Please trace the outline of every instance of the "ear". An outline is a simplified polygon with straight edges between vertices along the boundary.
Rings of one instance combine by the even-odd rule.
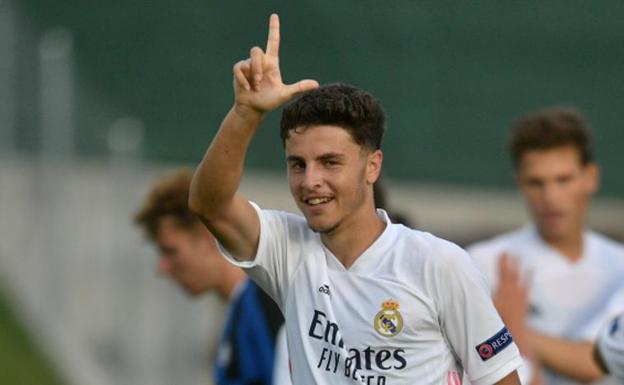
[[[368,155],[367,160],[367,165],[366,174],[367,182],[372,185],[377,181],[381,173],[382,166],[383,160],[383,154],[381,150],[375,150]]]
[[[593,194],[597,192],[600,186],[600,168],[596,163],[591,163],[586,165],[584,171],[584,177],[586,186],[586,190],[589,195]]]

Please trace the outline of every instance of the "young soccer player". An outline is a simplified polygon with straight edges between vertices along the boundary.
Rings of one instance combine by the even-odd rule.
[[[352,86],[337,84],[319,87],[317,81],[305,80],[289,85],[283,84],[279,64],[279,21],[277,15],[271,15],[266,53],[257,47],[251,49],[250,58],[234,65],[234,102],[196,171],[193,179],[189,204],[218,239],[229,260],[244,269],[280,306],[285,316],[293,380],[294,384],[437,384],[460,385],[463,369],[474,384],[519,384],[516,370],[521,364],[519,352],[495,310],[483,279],[467,254],[457,246],[434,236],[391,223],[383,210],[375,211],[372,187],[381,172],[383,156],[380,146],[385,124],[384,113],[378,101],[368,93]],[[246,150],[265,115],[302,93],[300,97],[284,109],[281,122],[281,136],[284,144],[290,191],[303,216],[262,209],[237,192],[242,175]]]
[[[591,196],[598,189],[599,169],[593,158],[590,131],[580,114],[574,109],[554,107],[527,115],[518,121],[511,130],[510,151],[516,170],[516,178],[533,222],[519,229],[469,247],[469,251],[488,279],[493,290],[511,283],[509,277],[501,279],[498,266],[513,263],[520,276],[529,277],[527,301],[513,300],[499,301],[506,309],[498,308],[516,335],[511,323],[505,316],[507,310],[523,312],[528,311],[526,322],[533,336],[528,344],[544,367],[544,380],[546,384],[578,384],[600,379],[603,375],[590,360],[588,365],[573,364],[573,359],[561,359],[574,350],[556,350],[549,342],[559,338],[586,345],[588,350],[598,334],[599,325],[606,320],[606,305],[624,276],[624,246],[586,228],[586,217]],[[589,356],[581,351],[581,356]],[[596,317],[602,317],[598,323]]]

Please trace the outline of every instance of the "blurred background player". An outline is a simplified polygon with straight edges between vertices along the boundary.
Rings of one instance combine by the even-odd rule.
[[[549,384],[573,384],[601,379],[603,374],[593,366],[580,367],[564,361],[542,342],[550,338],[590,344],[597,336],[599,328],[591,325],[600,325],[596,317],[605,322],[607,305],[624,276],[624,246],[585,228],[587,213],[591,196],[597,191],[599,184],[599,168],[594,161],[590,131],[579,112],[574,109],[554,107],[531,114],[519,120],[512,128],[509,148],[516,172],[516,179],[525,200],[533,223],[511,232],[474,245],[468,249],[488,279],[499,311],[518,340],[527,337],[526,344],[518,341],[525,353],[536,358],[543,367],[544,383]],[[520,327],[514,327],[514,320],[526,312],[527,333],[523,334]],[[515,287],[509,283],[518,276],[521,283]],[[520,300],[504,300],[510,293]],[[527,299],[521,299],[523,290]]]
[[[179,169],[161,180],[152,187],[135,217],[136,224],[143,228],[147,236],[158,248],[158,272],[169,277],[193,297],[212,291],[231,303],[215,364],[215,380],[218,385],[235,384],[264,385],[288,383],[288,375],[285,336],[281,330],[283,318],[277,305],[239,269],[226,261],[220,254],[213,236],[187,208],[190,182],[193,174],[187,169]],[[281,358],[281,362],[274,362],[277,353]]]

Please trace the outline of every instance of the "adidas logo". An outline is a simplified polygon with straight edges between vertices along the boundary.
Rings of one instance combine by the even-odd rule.
[[[323,285],[319,287],[318,291],[329,296],[331,296],[330,289],[328,285],[327,284],[323,284]]]

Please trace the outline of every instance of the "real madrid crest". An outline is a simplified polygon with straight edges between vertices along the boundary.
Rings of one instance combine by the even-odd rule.
[[[373,323],[374,328],[381,336],[392,337],[400,333],[403,327],[403,321],[402,316],[399,311],[399,302],[390,299],[383,302],[381,306],[382,309],[376,314]]]

